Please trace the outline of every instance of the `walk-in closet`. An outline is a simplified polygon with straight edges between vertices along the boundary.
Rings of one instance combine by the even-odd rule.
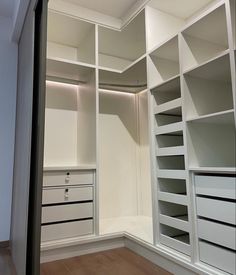
[[[118,28],[110,17],[100,19],[99,14],[88,10],[82,12],[75,1],[51,0],[49,4],[48,17],[45,120],[43,188],[41,234],[41,261],[46,262],[101,250],[109,242],[109,248],[119,245],[118,240],[137,252],[149,258],[159,255],[184,268],[186,273],[177,272],[173,274],[235,274],[235,234],[236,201],[235,194],[236,136],[235,132],[236,106],[235,62],[236,57],[235,30],[235,0],[197,1],[192,5],[186,2],[185,6],[180,7],[168,0],[164,3],[158,0],[144,1],[141,8],[131,10]],[[96,248],[91,249],[92,243],[97,243]]]

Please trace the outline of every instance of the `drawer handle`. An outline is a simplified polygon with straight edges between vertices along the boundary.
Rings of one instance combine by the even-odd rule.
[[[66,200],[70,199],[69,198],[69,189],[65,189],[64,198]]]
[[[65,179],[65,183],[69,183],[70,181],[70,173],[68,172]]]

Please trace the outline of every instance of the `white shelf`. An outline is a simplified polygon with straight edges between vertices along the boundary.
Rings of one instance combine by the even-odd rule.
[[[189,170],[194,172],[198,172],[215,173],[227,173],[232,174],[230,173],[236,174],[236,168],[234,167],[191,167],[193,166],[189,167]]]
[[[158,127],[155,131],[155,135],[159,135],[171,133],[177,133],[183,131],[183,122],[176,122],[178,123],[174,123]]]
[[[182,98],[178,98],[174,100],[172,100],[170,101],[159,105],[154,108],[154,114],[165,113],[177,115],[181,115]]]
[[[65,82],[66,83],[75,83],[79,84],[79,82],[86,82],[89,80],[91,72],[95,71],[95,67],[96,66],[85,63],[67,60],[62,58],[47,58],[47,78],[52,80]]]
[[[184,170],[176,170],[158,169],[157,172],[157,177],[160,178],[178,179],[186,179],[187,175],[187,172]]]
[[[159,219],[160,223],[163,224],[179,229],[184,231],[189,232],[189,222],[185,220],[180,218],[172,217],[166,215],[160,214]],[[185,218],[187,217],[186,215]]]
[[[174,249],[187,255],[190,255],[191,251],[189,243],[186,243],[190,240],[189,239],[188,237],[184,238],[183,235],[181,239],[177,239],[177,237],[173,237],[167,236],[163,234],[161,234],[160,237],[160,241],[161,243]]]
[[[70,170],[68,171],[84,170],[94,170],[96,169],[96,165],[95,164],[93,165],[87,165],[71,166],[46,166],[42,169],[45,171],[65,171]]]
[[[163,192],[159,192],[158,195],[158,199],[162,201],[173,203],[184,205],[188,205],[187,195],[186,197],[186,195],[182,195],[171,193]]]
[[[120,72],[118,73],[113,70],[114,71],[103,70],[99,70],[99,89],[102,89],[118,91],[132,93],[136,93],[145,90],[147,87],[146,61],[145,57],[143,58],[137,62],[135,62],[133,66],[121,73]]]
[[[170,147],[158,148],[156,151],[156,155],[159,156],[169,156],[180,155],[184,155],[185,151],[185,150],[184,146],[172,146],[174,147]]]
[[[232,109],[230,110],[224,111],[211,114],[205,115],[196,118],[185,120],[188,122],[204,123],[219,124],[234,124],[234,110]]]

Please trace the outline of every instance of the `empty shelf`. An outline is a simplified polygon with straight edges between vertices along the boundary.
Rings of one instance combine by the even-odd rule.
[[[169,156],[180,155],[184,155],[184,146],[172,146],[174,147],[170,147],[158,148],[156,154],[158,156]]]
[[[190,246],[187,242],[188,240],[188,236],[187,233],[185,237],[185,235],[180,238],[178,236],[174,237],[170,237],[163,234],[161,234],[160,237],[160,241],[161,243],[174,249],[187,255],[190,255]]]
[[[170,133],[183,131],[183,122],[176,122],[178,123],[174,123],[158,127],[155,132],[156,135],[158,135]]]
[[[163,192],[159,192],[158,195],[159,200],[169,202],[183,205],[187,205],[188,204],[187,200],[187,196],[186,195],[182,195],[171,193]]]
[[[175,114],[181,115],[181,111],[180,106],[181,108],[182,103],[182,99],[181,98],[177,98],[177,99],[167,102],[157,106],[154,108],[154,112],[155,114],[164,113],[172,114],[177,115]],[[179,110],[180,109],[180,112]]]

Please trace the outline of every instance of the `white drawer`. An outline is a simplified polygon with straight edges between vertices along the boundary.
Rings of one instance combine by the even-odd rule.
[[[78,219],[84,218],[93,217],[93,203],[79,203],[81,204],[76,204],[62,205],[56,206],[42,207],[42,223],[46,223],[62,221]]]
[[[213,222],[204,220],[202,219],[198,219],[198,237],[204,240],[232,249],[236,250],[236,228],[232,226],[223,225],[218,223]]]
[[[231,177],[223,176],[222,177],[216,176],[212,176],[196,175],[195,177],[195,181],[196,193],[198,194],[212,196],[226,198],[232,199],[236,199],[236,191],[235,193],[236,187],[236,179],[235,177]]]
[[[93,220],[86,220],[82,221],[78,221],[65,223],[58,224],[46,225],[41,227],[41,240],[42,242],[56,240],[67,238],[69,238],[86,235],[93,234]]]
[[[44,172],[43,179],[43,186],[51,186],[70,185],[89,185],[94,184],[94,171],[90,170],[89,171],[85,170],[87,171],[50,171]]]
[[[160,234],[160,243],[161,243],[178,251],[187,255],[190,255],[190,245],[180,240],[173,238],[175,237],[170,237],[163,234]]]
[[[65,187],[61,188],[62,187],[58,188],[43,189],[43,193],[42,202],[43,205],[47,204],[51,204],[69,202],[92,200],[93,200],[93,187]]]
[[[199,244],[200,261],[201,261],[215,267],[232,274],[235,274],[236,266],[235,261],[236,263],[236,258],[234,252],[217,246],[200,241]]]
[[[236,209],[235,204],[234,202],[230,202],[212,199],[197,197],[197,214],[200,216],[224,222],[231,224],[235,224],[236,222]]]

